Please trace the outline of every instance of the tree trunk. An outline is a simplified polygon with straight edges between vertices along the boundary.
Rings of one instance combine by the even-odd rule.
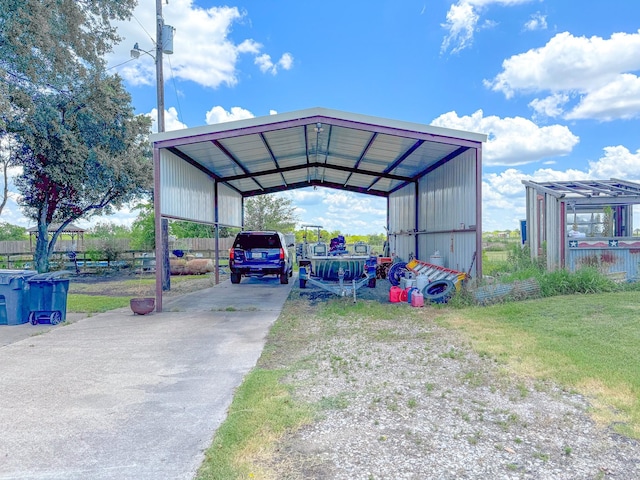
[[[45,273],[49,271],[48,237],[48,224],[39,222],[38,223],[38,228],[35,251],[34,252],[34,261],[36,270],[40,273]]]

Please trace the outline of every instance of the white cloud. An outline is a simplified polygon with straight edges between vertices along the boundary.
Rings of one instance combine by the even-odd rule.
[[[321,225],[325,230],[332,231],[340,230],[342,233],[357,234],[382,233],[386,224],[386,200],[378,197],[326,188],[314,188],[310,187],[291,191],[285,194],[299,208],[299,225]]]
[[[505,165],[520,165],[540,161],[546,158],[567,155],[580,140],[566,126],[554,125],[540,127],[530,120],[521,117],[505,118],[494,116],[483,117],[483,110],[478,110],[470,116],[458,116],[455,111],[446,113],[435,119],[431,124],[438,126],[488,134],[488,140],[483,149],[483,164],[488,166]]]
[[[441,25],[449,32],[443,41],[441,48],[442,53],[451,48],[452,53],[456,53],[470,46],[473,42],[473,36],[478,24],[480,17],[479,12],[490,5],[495,4],[503,6],[510,6],[529,2],[530,0],[460,0],[452,5],[446,15],[446,23]],[[491,28],[497,24],[489,20],[484,22],[484,28]]]
[[[497,92],[502,92],[508,100],[518,93],[548,92],[579,99],[579,104],[570,106],[573,110],[565,114],[567,119],[592,118],[603,120],[612,120],[618,118],[631,118],[640,115],[640,81],[636,75],[629,72],[640,70],[640,30],[634,34],[615,33],[608,40],[595,36],[590,38],[574,36],[567,32],[555,35],[545,46],[513,56],[503,61],[503,70],[491,80],[485,82],[485,86]],[[561,108],[546,111],[560,115],[564,113]],[[534,102],[530,105],[535,108],[541,105]]]
[[[509,228],[514,229],[518,227],[518,221],[525,217],[526,200],[522,180],[530,180],[538,182],[561,181],[569,181],[593,179],[604,180],[612,178],[626,179],[637,183],[640,179],[640,150],[633,153],[623,146],[612,146],[604,148],[604,155],[596,161],[589,162],[589,168],[585,170],[572,169],[562,170],[547,168],[539,169],[530,174],[526,174],[519,170],[510,168],[500,173],[494,173],[483,175],[483,230],[488,231]]]
[[[292,68],[293,64],[293,58],[291,54],[287,53],[284,54],[277,63],[274,64],[271,58],[271,56],[265,53],[260,55],[255,58],[254,63],[259,66],[259,69],[264,73],[271,73],[272,75],[276,75],[279,67],[288,70]]]
[[[186,124],[182,123],[178,118],[178,111],[173,107],[171,107],[167,110],[165,110],[164,117],[165,131],[171,131],[183,129],[188,128]],[[152,120],[152,132],[158,132],[158,122],[157,120],[158,110],[154,107],[148,115]]]
[[[578,105],[564,117],[568,119],[583,119],[594,118],[603,121],[609,121],[617,119],[630,119],[640,116],[640,78],[631,74],[622,74],[612,81],[600,88],[592,90],[582,97]]]
[[[569,96],[565,94],[557,93],[542,99],[537,98],[530,102],[529,105],[535,112],[538,116],[551,117],[555,117],[559,115],[563,112],[563,105],[569,101]]]
[[[206,122],[208,125],[250,118],[255,116],[249,111],[240,107],[232,107],[229,112],[219,105],[206,112]]]
[[[166,24],[175,27],[173,55],[164,55],[164,75],[166,80],[172,76],[185,80],[189,80],[206,87],[215,88],[223,84],[233,87],[238,81],[236,66],[241,55],[250,55],[258,58],[265,55],[262,44],[252,39],[244,39],[239,42],[234,42],[229,35],[234,24],[245,21],[246,14],[235,7],[222,6],[205,9],[194,4],[194,0],[174,0],[163,7],[163,15]],[[139,43],[141,49],[150,51],[154,56],[155,20],[155,10],[141,4],[134,11],[136,22],[118,23],[118,30],[124,41],[115,48],[108,62],[112,64],[119,64],[129,59],[130,50],[135,42]],[[155,85],[155,60],[149,55],[142,54],[137,60],[127,63],[118,69],[122,77],[132,85]],[[269,72],[273,74],[277,73],[278,67],[287,70],[293,67],[293,56],[287,52]]]
[[[533,31],[538,30],[547,30],[547,25],[546,16],[541,14],[539,11],[534,14],[530,16],[532,17],[526,22],[524,26],[525,30]]]

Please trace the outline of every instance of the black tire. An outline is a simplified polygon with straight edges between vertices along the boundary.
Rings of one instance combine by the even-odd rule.
[[[436,303],[446,303],[455,291],[455,286],[453,282],[449,280],[443,279],[432,282],[424,287],[423,292],[424,300]]]
[[[393,286],[398,286],[400,283],[400,279],[405,276],[408,271],[406,267],[408,263],[402,262],[394,263],[389,270],[388,274],[388,278],[390,282]]]
[[[232,284],[239,284],[241,280],[241,274],[232,272],[230,275],[230,279]]]
[[[288,284],[289,282],[289,276],[286,272],[282,274],[280,274],[280,284]]]

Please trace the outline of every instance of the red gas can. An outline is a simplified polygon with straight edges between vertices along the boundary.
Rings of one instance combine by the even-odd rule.
[[[392,286],[390,289],[389,294],[389,298],[390,302],[394,303],[398,303],[400,300],[400,295],[402,291],[401,287],[396,286]]]

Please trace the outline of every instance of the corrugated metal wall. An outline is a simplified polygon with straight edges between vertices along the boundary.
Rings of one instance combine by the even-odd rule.
[[[443,259],[445,267],[460,271],[467,271],[471,265],[476,246],[476,197],[476,162],[474,150],[469,150],[450,162],[431,172],[419,181],[419,202],[420,206],[418,248],[421,260],[427,261],[437,250]]]
[[[580,248],[578,249],[568,249],[567,256],[567,270],[574,272],[581,267],[586,266],[596,267],[605,274],[610,274],[619,272],[624,274],[622,278],[629,280],[637,280],[640,276],[640,249],[634,248],[617,248],[613,249],[601,248]],[[607,242],[609,238],[603,238],[603,242]],[[597,240],[594,237],[589,240]]]
[[[560,200],[551,195],[545,194],[545,224],[544,228],[545,234],[547,261],[547,268],[551,270],[558,269],[561,265],[561,242],[565,239],[560,236],[560,223],[561,219],[560,208]]]
[[[242,198],[239,193],[223,184],[218,184],[218,222],[223,225],[229,226],[242,227]]]
[[[415,236],[416,227],[415,220],[416,197],[414,185],[409,185],[390,195],[388,201],[389,237],[390,251],[404,261],[408,261],[411,255],[416,255]]]
[[[160,191],[161,215],[193,221],[212,223],[215,221],[214,210],[214,181],[210,177],[163,148],[160,159]]]
[[[419,179],[417,191],[415,185],[410,185],[392,194],[389,198],[389,221],[390,247],[405,262],[413,255],[420,260],[428,262],[433,254],[438,250],[446,268],[467,272],[471,267],[477,247],[477,232],[482,226],[476,225],[477,211],[476,165],[476,153],[473,148],[454,159]],[[476,265],[474,261],[472,272],[475,276]]]

